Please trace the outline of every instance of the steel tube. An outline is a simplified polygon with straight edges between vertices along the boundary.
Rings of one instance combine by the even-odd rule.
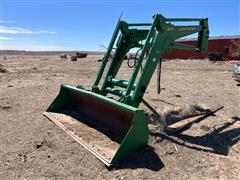
[[[108,87],[106,89],[107,92],[121,97],[123,97],[127,94],[125,92],[121,90]]]
[[[204,19],[200,18],[166,18],[165,20],[169,22],[179,22],[183,21],[187,22],[194,21],[200,21]]]
[[[146,39],[146,41],[142,50],[142,52],[136,65],[134,69],[133,73],[129,82],[128,89],[127,87],[126,95],[129,95],[132,89],[132,87],[135,81],[140,68],[145,54],[151,39],[155,30],[156,24],[158,20],[159,16],[157,15],[156,15],[152,24],[151,29],[150,29]]]
[[[123,88],[127,88],[129,83],[128,81],[124,80],[118,80],[113,78],[111,81],[111,82],[114,86],[118,86]],[[134,83],[133,88],[134,91],[136,85]]]
[[[98,72],[97,77],[93,85],[93,88],[97,87],[103,74],[104,70],[108,60],[110,54],[114,45],[115,39],[116,39],[119,32],[120,31],[120,27],[121,21],[118,21],[117,25],[114,32],[111,40],[106,53],[103,59],[102,63]]]
[[[151,23],[132,23],[128,24],[128,26],[151,26],[153,24]]]

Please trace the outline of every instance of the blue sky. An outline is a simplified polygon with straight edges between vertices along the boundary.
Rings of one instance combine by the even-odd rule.
[[[173,0],[126,0],[122,1],[118,0],[115,1],[111,0],[68,0],[70,1],[59,0],[1,0],[1,17],[0,21],[1,43],[1,49],[43,50],[104,50],[100,45],[107,46],[121,12],[123,12],[122,19],[131,22],[152,22],[152,16],[156,13],[160,13],[166,17],[209,17],[210,36],[229,35],[240,35],[240,4],[239,0]]]

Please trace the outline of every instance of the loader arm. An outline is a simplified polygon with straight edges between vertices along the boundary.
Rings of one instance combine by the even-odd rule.
[[[154,17],[153,23],[129,24],[123,21],[119,21],[117,25],[107,51],[104,57],[95,82],[92,87],[92,91],[101,94],[105,96],[109,93],[119,96],[119,101],[126,104],[136,107],[138,107],[141,102],[145,92],[152,77],[157,65],[164,54],[164,53],[171,52],[173,48],[192,50],[202,52],[207,52],[209,30],[208,29],[208,18],[166,18],[157,13]],[[141,48],[141,53],[134,68],[129,81],[125,80],[118,80],[115,78],[122,63],[125,56],[132,48]],[[185,37],[198,32],[198,42],[196,47],[188,45],[182,44],[176,42],[177,39]],[[191,25],[187,26],[179,25],[179,26],[172,24],[174,22],[198,22],[198,25]],[[106,65],[110,61],[109,67],[103,81],[101,88],[98,87]],[[112,58],[109,56],[112,51],[115,45],[116,45],[114,54]],[[118,89],[118,87],[124,88],[125,90]],[[132,27],[138,27],[138,29],[132,29]],[[144,39],[144,44],[140,45],[140,44]],[[142,71],[140,73],[140,67],[143,67]],[[139,74],[139,80],[135,80]],[[144,64],[144,59],[146,60]]]

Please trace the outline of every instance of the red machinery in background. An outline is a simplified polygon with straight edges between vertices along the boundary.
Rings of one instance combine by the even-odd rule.
[[[240,35],[236,36],[227,36],[213,37],[209,39],[208,48],[208,52],[204,53],[201,53],[194,51],[185,50],[173,49],[173,51],[169,53],[166,53],[164,56],[165,59],[201,59],[208,58],[211,60],[239,60],[240,58]],[[196,45],[197,43],[197,39],[182,39],[177,42],[180,42],[189,45]]]

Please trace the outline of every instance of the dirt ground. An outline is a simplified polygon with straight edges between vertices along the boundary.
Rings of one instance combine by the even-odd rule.
[[[95,79],[100,62],[96,61],[101,57],[97,55],[90,55],[86,58],[74,62],[69,60],[60,59],[57,55],[52,56],[36,55],[8,55],[1,58],[0,62],[7,71],[0,73],[1,92],[0,103],[1,125],[1,141],[0,162],[1,170],[0,179],[121,179],[240,179],[240,91],[236,81],[232,80],[233,64],[214,64],[206,60],[179,60],[164,62],[162,72],[162,92],[158,96],[156,92],[156,74],[154,75],[144,98],[160,113],[175,107],[196,104],[211,107],[219,104],[225,106],[222,110],[200,122],[192,125],[192,127],[181,132],[168,136],[156,125],[150,125],[150,135],[149,146],[129,157],[109,170],[106,166],[63,131],[45,117],[43,113],[59,92],[60,84],[82,85],[89,89]],[[124,62],[123,74],[124,78],[129,77],[130,71]],[[146,106],[140,106],[146,110]]]

